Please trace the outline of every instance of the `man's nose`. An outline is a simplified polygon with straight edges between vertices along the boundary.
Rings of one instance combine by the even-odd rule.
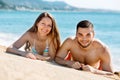
[[[84,36],[83,39],[84,40],[88,39]]]

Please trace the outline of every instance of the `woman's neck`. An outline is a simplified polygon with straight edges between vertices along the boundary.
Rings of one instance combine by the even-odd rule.
[[[40,41],[46,41],[48,37],[49,36],[41,36],[38,32],[37,34],[37,39]]]

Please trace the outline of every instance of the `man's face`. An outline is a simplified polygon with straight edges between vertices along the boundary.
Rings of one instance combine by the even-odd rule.
[[[94,37],[94,32],[92,27],[88,27],[90,28],[78,28],[78,31],[76,33],[77,40],[80,46],[84,48],[88,47],[91,43]]]

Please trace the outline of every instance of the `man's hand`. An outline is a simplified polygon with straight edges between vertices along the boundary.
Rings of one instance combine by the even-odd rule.
[[[82,68],[84,71],[89,71],[96,74],[105,75],[113,75],[113,73],[109,72],[96,69],[93,67],[89,65],[83,65]]]
[[[95,72],[95,68],[91,67],[93,66],[87,65],[83,65],[82,68],[84,71],[89,71],[94,73]]]
[[[67,63],[67,67],[68,66],[75,69],[79,69],[84,65],[82,63],[70,61]]]

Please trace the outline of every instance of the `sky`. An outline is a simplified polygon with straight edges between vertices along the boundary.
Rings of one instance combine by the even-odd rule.
[[[49,1],[63,1],[73,6],[81,8],[85,8],[96,9],[102,9],[111,10],[120,11],[120,0],[46,0]]]

